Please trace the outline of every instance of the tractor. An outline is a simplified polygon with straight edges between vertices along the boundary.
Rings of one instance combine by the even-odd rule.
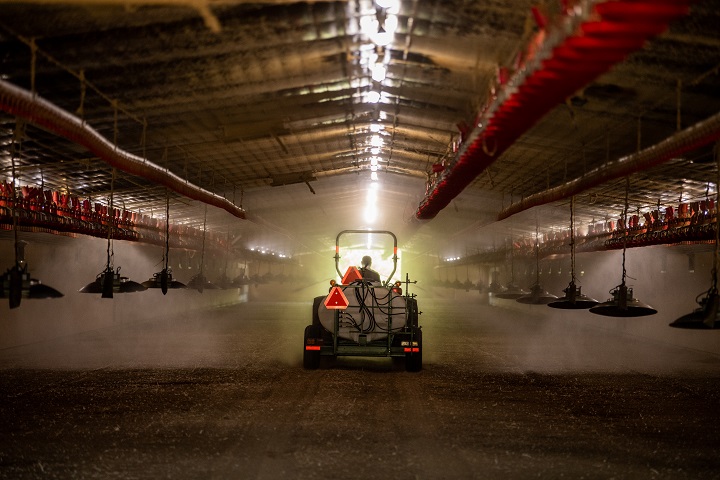
[[[331,281],[329,294],[315,297],[313,302],[312,323],[305,328],[304,336],[303,365],[305,369],[318,369],[322,357],[356,356],[369,357],[390,357],[395,362],[404,362],[406,371],[417,372],[422,369],[422,331],[418,321],[420,315],[415,294],[409,294],[409,286],[417,282],[411,281],[407,272],[404,282],[391,282],[397,268],[397,238],[391,231],[377,230],[343,230],[336,236],[335,269],[342,280],[340,284]],[[340,239],[348,234],[389,235],[393,241],[393,269],[386,280],[374,281],[363,278],[362,271],[351,265],[344,274],[340,271]]]

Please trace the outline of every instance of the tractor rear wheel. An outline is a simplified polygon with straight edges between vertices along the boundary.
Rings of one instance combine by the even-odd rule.
[[[320,350],[308,350],[308,339],[310,338],[319,339],[319,326],[309,325],[305,329],[304,335],[303,358],[303,368],[313,370],[318,368],[320,363]]]
[[[422,330],[418,327],[413,328],[413,342],[417,342],[417,348],[412,343],[410,348],[416,348],[419,350],[415,352],[410,352],[406,353],[405,364],[406,371],[411,372],[417,372],[421,371],[422,367]]]
[[[419,316],[417,301],[415,298],[407,298],[406,303],[407,307],[406,307],[408,319],[408,326],[411,327],[417,328],[419,324],[418,318]]]
[[[319,313],[318,312],[319,307],[322,303],[326,297],[324,296],[319,296],[314,298],[313,302],[312,311],[312,325],[320,325]]]

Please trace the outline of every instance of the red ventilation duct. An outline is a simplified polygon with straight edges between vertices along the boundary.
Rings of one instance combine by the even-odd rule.
[[[642,47],[646,40],[665,31],[670,21],[689,13],[690,0],[615,0],[595,4],[591,15],[577,25],[573,33],[558,40],[558,36],[564,35],[561,28],[547,32],[546,40],[537,51],[549,50],[545,59],[530,58],[518,71],[508,84],[502,86],[497,98],[480,113],[478,124],[452,163],[442,175],[420,204],[415,214],[416,219],[432,219],[524,133],[551,110],[581,88],[594,80],[632,52]],[[563,17],[564,26],[572,26],[572,17]]]
[[[39,125],[75,143],[83,146],[113,167],[124,172],[140,177],[157,184],[165,186],[181,195],[223,209],[242,220],[246,218],[245,211],[223,197],[201,188],[179,177],[168,170],[137,156],[119,149],[96,131],[76,117],[27,91],[0,79],[0,108],[8,113],[25,119],[31,123]]]

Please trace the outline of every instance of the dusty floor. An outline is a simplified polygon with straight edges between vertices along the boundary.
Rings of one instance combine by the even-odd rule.
[[[312,372],[301,369],[302,330],[309,317],[309,303],[249,303],[145,324],[119,323],[114,327],[0,352],[0,478],[222,478],[601,478],[720,478],[720,356],[649,342],[526,315],[516,319],[511,311],[479,305],[470,310],[446,303],[421,306],[426,359],[424,371],[410,374],[384,360],[343,359]]]

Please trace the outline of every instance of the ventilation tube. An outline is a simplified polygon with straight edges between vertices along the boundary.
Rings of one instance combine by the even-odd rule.
[[[415,214],[416,219],[425,220],[432,219],[494,162],[519,138],[546,114],[578,90],[593,81],[632,52],[642,48],[646,40],[660,34],[667,29],[669,22],[688,13],[690,0],[666,0],[662,2],[646,0],[617,0],[594,3],[584,19],[567,12],[561,20],[562,27],[546,31],[545,40],[508,81],[499,87],[498,92],[481,112],[473,130],[453,162],[421,202]]]
[[[500,221],[533,207],[565,199],[602,184],[661,164],[686,153],[720,140],[720,113],[711,117],[660,142],[639,152],[605,164],[578,178],[564,184],[527,197],[500,212],[496,220]]]
[[[47,101],[5,81],[0,80],[0,109],[10,114],[23,118],[29,122],[43,127],[56,134],[84,147],[113,167],[124,172],[166,187],[181,195],[225,210],[239,219],[246,219],[245,211],[223,197],[201,188],[179,177],[166,169],[135,155],[117,148],[103,137],[95,130],[74,116]]]

